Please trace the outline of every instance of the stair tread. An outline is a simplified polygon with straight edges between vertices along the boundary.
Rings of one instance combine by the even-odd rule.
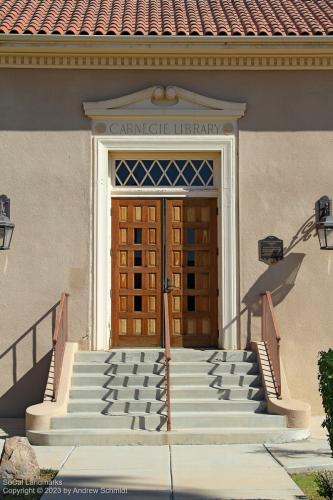
[[[224,383],[222,387],[204,386],[196,386],[186,385],[184,386],[178,385],[174,387],[171,386],[171,390],[176,392],[179,391],[179,392],[183,390],[202,390],[204,389],[209,390],[209,389],[217,391],[228,390],[236,391],[241,390],[245,390],[260,391],[262,388],[262,386],[257,386],[255,387],[246,385],[242,386],[234,385],[224,385]]]
[[[202,390],[206,389],[219,390],[229,389],[234,390],[242,389],[255,390],[260,390],[263,386],[255,386],[255,387],[247,385],[230,385],[223,384],[223,387],[206,386],[198,385],[179,385],[171,386],[172,391],[191,390]],[[117,391],[126,389],[124,390],[149,389],[151,390],[155,388],[140,385],[136,386],[123,386],[105,387],[97,385],[97,386],[93,385],[89,386],[72,385],[70,389],[81,390],[117,390]],[[155,389],[156,390],[163,390],[166,388],[162,386]]]
[[[93,361],[94,360],[88,361],[89,360],[85,361],[76,361],[75,360],[74,365],[96,365],[96,364],[108,366],[113,365],[138,365],[142,366],[149,365],[158,365],[163,366],[166,364],[162,361],[142,361],[144,362],[132,360],[122,361],[114,361],[110,360],[110,362],[106,361],[99,361],[101,360]]]
[[[216,380],[218,377],[222,381],[228,377],[233,377],[234,380],[237,377],[251,377],[256,378],[260,377],[260,373],[247,373],[243,372],[231,373],[227,372],[219,373],[206,373],[190,372],[182,373],[176,373],[170,374],[170,379],[176,379],[183,378],[191,380],[192,379],[198,380],[203,379]],[[163,380],[165,377],[165,373],[161,373],[157,374],[153,373],[130,373],[126,372],[116,373],[105,373],[83,372],[77,372],[72,374],[72,378],[80,376],[80,378],[87,377],[111,378],[112,380],[116,377],[117,379],[126,377],[131,379],[131,381],[134,377],[141,378],[146,377],[154,379],[154,378]]]
[[[98,402],[103,402],[108,403],[109,401],[101,399],[100,397],[96,398],[75,398],[74,400],[70,397],[70,402],[74,401],[79,403],[82,402],[88,402],[86,401],[93,402],[91,401]],[[159,403],[164,401],[158,400],[155,398],[143,398],[141,399],[132,399],[128,401],[122,399],[122,403],[127,402],[132,402],[149,403],[154,402]],[[216,400],[216,398],[202,398],[202,402],[206,404],[213,403],[229,404],[230,400]],[[198,398],[193,398],[193,402],[190,398],[180,398],[172,403],[187,403],[192,404],[198,400]],[[258,403],[261,401],[255,401],[244,399],[233,399],[232,401],[248,403],[249,401],[253,403]],[[118,400],[112,400],[114,402]]]
[[[123,361],[114,361],[110,360],[110,362],[104,361],[92,361],[75,361],[73,365],[101,365],[105,366],[116,365],[122,365],[120,366],[131,365],[145,366],[148,365],[158,365],[163,366],[166,364],[162,361],[135,361],[131,360]],[[193,360],[185,361],[174,361],[170,360],[172,365],[177,365],[181,366],[186,365],[192,365],[199,366],[204,364],[207,365],[217,365],[221,364],[226,365],[257,365],[258,363],[254,361],[235,361],[231,360],[227,361],[206,361],[208,360],[198,361]]]
[[[150,353],[148,352],[164,353],[165,352],[163,348],[138,347],[122,348],[123,347],[118,348],[114,347],[109,350],[83,351],[78,351],[78,354],[85,353],[89,353],[110,355],[113,353],[128,353],[139,352]],[[214,353],[218,352],[229,353],[252,353],[253,351],[245,349],[234,349],[236,350],[228,349],[224,349],[222,350],[218,348],[196,348],[186,347],[185,349],[182,347],[172,347],[170,352],[183,352],[187,353],[196,352],[205,352],[205,353],[209,352]]]
[[[114,373],[96,373],[74,372],[72,377],[101,377],[125,377],[123,376],[132,377],[149,377],[164,378],[165,374],[151,373],[128,373],[124,372],[118,373],[112,374]],[[239,372],[235,373],[230,373],[226,372],[221,374],[208,373],[188,372],[182,373],[176,373],[170,374],[170,379],[180,377],[192,378],[194,377],[198,378],[207,377],[211,378],[231,376],[239,377],[242,376],[254,377],[258,377],[261,375],[258,373],[253,373],[251,374]]]
[[[229,434],[233,432],[237,433],[241,432],[262,433],[268,431],[282,431],[291,432],[296,430],[285,427],[281,426],[282,427],[267,427],[263,428],[245,427],[241,427],[215,428],[210,427],[209,429],[199,428],[176,429],[172,431],[161,430],[157,431],[142,429],[121,429],[117,428],[115,429],[109,428],[105,429],[95,428],[82,428],[78,429],[74,428],[62,429],[48,429],[45,433],[83,433],[95,431],[105,434],[112,433],[118,434],[125,433],[151,433],[155,432],[158,434],[165,432],[182,433],[194,433],[198,434],[213,433]],[[28,432],[40,433],[44,431],[36,431],[32,430]]]
[[[62,415],[58,415],[51,418],[71,418],[75,417],[90,418],[92,417],[103,418],[111,416],[101,412],[95,411],[91,411],[89,412],[73,412]],[[264,413],[259,414],[249,410],[250,411],[245,412],[241,411],[231,411],[227,413],[225,412],[215,412],[214,416],[234,417],[248,415],[258,415],[270,418],[277,417],[281,417],[279,415]],[[177,412],[177,416],[193,416],[193,412],[179,411],[181,412]],[[161,414],[149,413],[142,413],[142,415],[154,417]],[[210,416],[213,414],[207,411],[208,412],[200,412],[200,416]],[[127,414],[123,414],[126,416]]]
[[[165,374],[155,374],[157,373],[146,374],[140,373],[142,374],[125,373],[115,374],[95,373],[76,372],[76,373],[71,376],[74,377],[92,377],[90,376],[103,378],[113,376],[121,377],[126,376],[130,376],[134,377],[135,376],[139,376],[143,377],[146,376],[160,378],[164,378]]]
[[[236,361],[232,360],[224,361],[206,361],[208,360],[201,361],[203,360],[197,361],[193,360],[187,361],[175,361],[171,360],[171,364],[174,365],[185,365],[183,364],[190,365],[204,365],[202,364],[210,365],[216,365],[220,364],[227,365],[231,365],[235,364],[240,365],[250,365],[248,364],[254,365],[259,364],[255,361]]]

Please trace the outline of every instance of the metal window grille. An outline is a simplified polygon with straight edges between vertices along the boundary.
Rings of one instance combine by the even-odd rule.
[[[115,161],[115,182],[116,186],[129,187],[157,187],[191,187],[195,188],[200,187],[213,187],[214,183],[213,168],[213,160],[205,159],[201,160],[181,159],[180,160],[174,159],[171,160],[165,159],[156,160],[148,159],[129,160],[124,159]]]

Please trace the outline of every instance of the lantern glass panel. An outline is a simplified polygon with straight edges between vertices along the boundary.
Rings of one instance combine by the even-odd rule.
[[[3,249],[4,247],[5,242],[5,238],[6,232],[4,227],[0,227],[0,249]]]
[[[0,250],[8,250],[10,247],[14,226],[7,226],[3,227],[0,227]]]
[[[326,234],[326,247],[332,249],[333,249],[333,228],[325,228],[324,230]]]
[[[333,249],[333,227],[327,227],[321,226],[323,227],[318,227],[318,235],[321,249]]]

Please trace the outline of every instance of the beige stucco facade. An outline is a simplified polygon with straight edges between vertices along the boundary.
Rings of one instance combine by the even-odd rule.
[[[209,97],[247,104],[246,115],[239,120],[238,159],[239,251],[239,316],[239,347],[244,348],[252,340],[259,339],[260,323],[257,304],[260,291],[272,290],[281,329],[283,360],[292,397],[310,402],[314,414],[322,413],[317,382],[317,352],[332,346],[330,326],[333,322],[331,252],[320,251],[314,227],[314,202],[323,195],[333,196],[333,171],[331,167],[333,148],[333,102],[332,95],[333,71],[189,71],[37,69],[0,69],[0,153],[1,191],[11,197],[11,217],[16,226],[10,251],[0,253],[1,298],[0,303],[0,416],[23,415],[26,406],[40,402],[46,380],[51,343],[52,313],[37,323],[58,302],[62,289],[70,293],[70,338],[79,342],[83,349],[90,349],[94,323],[93,310],[93,158],[91,122],[84,114],[81,103],[117,97],[154,85],[176,85]],[[285,260],[270,268],[258,260],[258,240],[270,234],[283,238],[286,249]]]

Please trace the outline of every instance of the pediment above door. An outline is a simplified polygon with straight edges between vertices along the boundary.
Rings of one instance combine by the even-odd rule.
[[[232,102],[215,99],[201,95],[177,86],[153,86],[143,90],[117,98],[94,102],[84,102],[83,104],[85,115],[95,120],[110,119],[117,117],[147,118],[151,117],[198,118],[207,118],[211,117],[216,119],[231,120],[237,120],[245,114],[246,107],[246,103]]]

